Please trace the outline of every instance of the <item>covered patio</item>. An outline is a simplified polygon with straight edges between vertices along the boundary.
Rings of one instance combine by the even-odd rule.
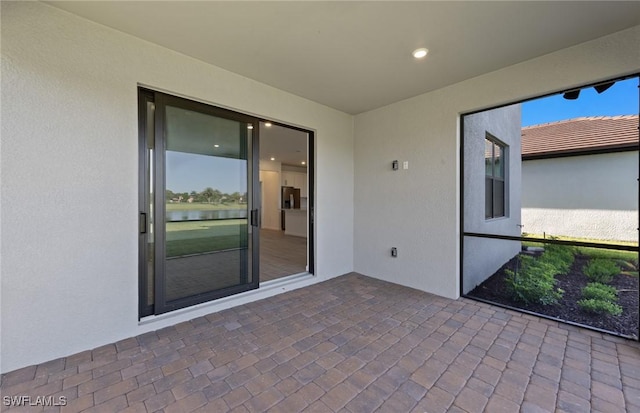
[[[608,412],[640,411],[640,343],[522,314],[465,299],[452,300],[353,273],[317,284],[212,314],[84,352],[6,373],[2,378],[3,412],[15,401],[34,404],[43,400],[65,406],[32,406],[28,411],[93,412],[192,412],[307,412],[494,412],[595,411]]]

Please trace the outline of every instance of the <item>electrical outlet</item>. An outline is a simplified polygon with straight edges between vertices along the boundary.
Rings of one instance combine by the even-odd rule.
[[[409,163],[408,161],[404,161],[403,164],[403,168],[404,170],[408,170],[409,168]]]
[[[396,247],[392,247],[391,250],[391,256],[395,258],[396,257],[398,256],[397,248]]]

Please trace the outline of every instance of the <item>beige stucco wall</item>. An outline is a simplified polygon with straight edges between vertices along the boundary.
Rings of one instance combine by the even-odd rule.
[[[38,2],[1,2],[2,72],[1,235],[1,372],[81,351],[282,291],[292,287],[258,291],[167,314],[141,324],[138,320],[138,183],[138,142],[137,85],[142,85],[316,131],[316,276],[313,283],[353,271],[353,120],[351,116],[94,23]]]
[[[521,106],[517,104],[465,116],[463,126],[464,139],[463,143],[464,165],[463,189],[464,205],[462,210],[464,231],[468,232],[514,236],[520,236],[521,184]],[[497,271],[502,265],[518,254],[521,248],[520,242],[491,240],[474,237],[465,237],[463,247],[463,264],[464,268],[463,291],[466,294]],[[505,166],[505,216],[492,219],[485,219],[485,138],[487,132],[504,143],[507,160]]]
[[[459,192],[460,114],[511,103],[565,89],[640,71],[640,25],[630,29],[537,58],[381,108],[357,115],[355,119],[355,233],[354,256],[355,270],[370,276],[453,298],[460,294],[460,221]],[[409,161],[410,169],[392,172],[390,165],[393,159]],[[389,250],[393,246],[399,247],[399,258],[390,257]]]
[[[2,79],[0,193],[1,216],[0,371],[7,371],[122,339],[260,297],[233,297],[139,324],[137,318],[137,127],[136,88],[139,84],[316,131],[316,282],[356,269],[364,274],[449,297],[459,296],[459,114],[640,70],[640,26],[353,117],[36,2],[2,2]],[[409,161],[409,169],[391,173],[391,160]],[[399,258],[392,259],[388,252],[391,246],[399,247]]]
[[[638,151],[523,161],[522,182],[522,213],[523,231],[531,234],[559,236],[560,235],[583,238],[622,241],[638,241]]]

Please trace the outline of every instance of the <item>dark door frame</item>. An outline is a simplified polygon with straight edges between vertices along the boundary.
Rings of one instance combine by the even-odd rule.
[[[314,234],[315,236],[315,131],[294,126],[264,118],[259,121],[268,122],[286,128],[296,130],[307,134],[307,177],[308,181],[307,186],[307,194],[308,222],[307,242],[308,272],[313,275],[315,272]]]
[[[259,235],[257,218],[259,214],[259,119],[255,117],[187,99],[148,89],[139,87],[139,165],[139,234],[139,318],[151,315],[160,314],[243,292],[259,288]],[[164,138],[165,114],[161,109],[169,105],[253,125],[250,153],[248,153],[250,169],[252,207],[248,214],[248,224],[254,228],[251,233],[251,256],[244,260],[251,263],[251,278],[246,283],[167,302],[165,298],[164,271],[165,247],[164,230],[157,230],[164,222],[165,211]],[[153,303],[149,303],[148,261],[150,252],[147,247],[147,238],[150,225],[154,225],[154,261]],[[150,159],[147,143],[148,124],[147,117],[147,105],[150,101],[155,105],[153,126],[155,139],[153,159]],[[154,195],[154,211],[149,211],[149,187],[147,174],[151,163],[153,163]],[[150,224],[148,218],[153,212],[154,222]]]
[[[308,232],[307,243],[308,273],[315,274],[315,131],[218,107],[208,104],[176,96],[139,86],[138,90],[139,148],[139,269],[139,319],[210,301],[253,289],[259,288],[259,225],[257,221],[260,215],[259,152],[259,122],[268,122],[306,133],[308,137],[308,156],[307,160],[308,186]],[[158,303],[156,297],[164,295],[164,284],[153,288],[153,302],[149,303],[149,276],[147,267],[150,253],[147,244],[150,216],[152,212],[154,217],[164,217],[165,191],[154,191],[154,211],[149,210],[149,168],[153,165],[154,179],[164,179],[163,162],[159,162],[164,155],[161,141],[159,149],[154,147],[153,159],[150,159],[146,138],[149,131],[157,137],[162,135],[164,120],[154,108],[151,125],[155,125],[152,132],[148,130],[148,102],[158,107],[169,103],[191,110],[253,124],[253,133],[251,150],[252,162],[252,188],[253,208],[248,219],[254,217],[255,225],[252,234],[252,282],[245,284],[173,301]],[[153,253],[156,265],[163,256],[164,239],[157,240],[159,231],[155,231],[154,249]]]

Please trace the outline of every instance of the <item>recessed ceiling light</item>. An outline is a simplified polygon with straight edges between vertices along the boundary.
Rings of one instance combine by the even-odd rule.
[[[246,127],[250,130],[252,130],[254,128],[253,125],[250,124]]]
[[[216,148],[219,148],[221,146],[218,144],[214,144],[215,149]]]
[[[275,158],[273,157],[270,158],[271,161],[275,161]]]
[[[412,54],[413,54],[414,58],[419,59],[424,58],[428,53],[428,49],[424,48],[419,48],[415,50],[414,50]]]
[[[269,122],[266,122],[265,125],[266,127],[270,127],[273,125]]]
[[[301,164],[304,165],[307,163],[304,161],[302,161]]]

